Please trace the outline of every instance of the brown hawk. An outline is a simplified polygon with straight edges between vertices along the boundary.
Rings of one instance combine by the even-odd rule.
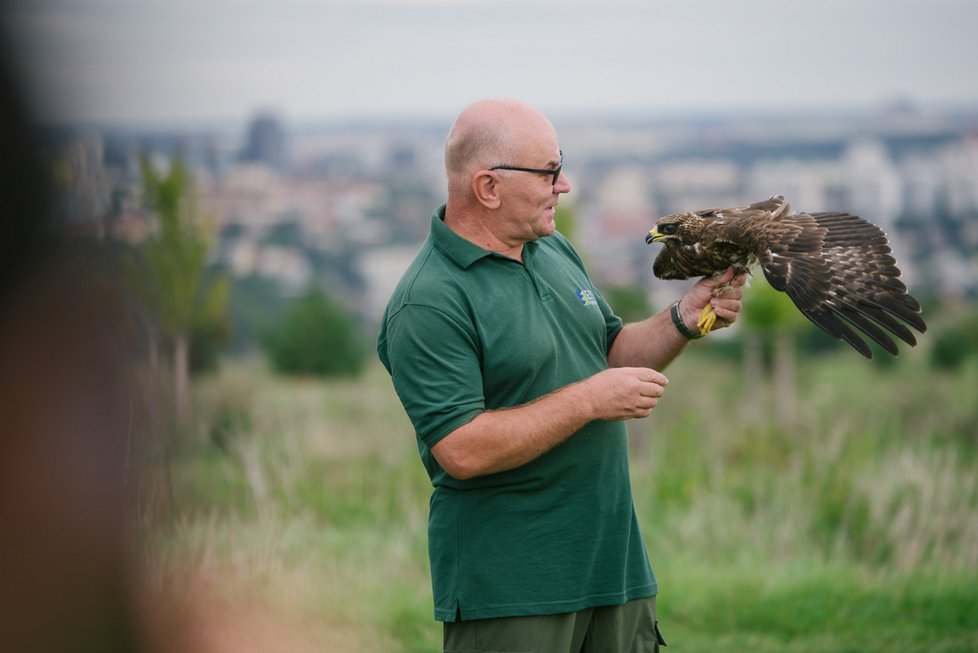
[[[758,265],[769,283],[777,290],[786,293],[805,316],[832,336],[845,341],[867,358],[873,358],[870,348],[853,327],[895,356],[898,352],[891,333],[912,347],[917,342],[907,324],[923,334],[926,330],[918,301],[907,292],[883,231],[866,220],[844,212],[793,213],[782,195],[774,197],[740,208],[715,208],[672,215],[659,219],[646,237],[646,243],[661,243],[665,246],[654,261],[653,272],[660,279],[684,279],[697,276],[720,276],[732,265],[736,274],[748,273]],[[708,303],[696,324],[704,335],[712,328],[717,317]]]

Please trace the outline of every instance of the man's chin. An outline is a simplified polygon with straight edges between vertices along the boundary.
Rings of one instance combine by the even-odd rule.
[[[547,232],[546,236],[552,234],[556,229],[556,211],[554,207],[547,210],[544,218],[542,221],[542,227]]]
[[[556,225],[553,220],[549,220],[540,225],[535,231],[539,237],[543,237],[552,235],[556,230]]]

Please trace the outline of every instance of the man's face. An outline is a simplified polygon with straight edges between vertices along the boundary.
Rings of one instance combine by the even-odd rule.
[[[553,174],[509,170],[502,176],[504,220],[510,236],[523,242],[529,242],[553,233],[555,229],[555,209],[558,203],[560,194],[570,192],[571,186],[566,176],[561,171],[555,182]],[[561,153],[553,138],[536,141],[527,141],[519,156],[520,160],[511,165],[538,170],[555,170],[561,163]]]

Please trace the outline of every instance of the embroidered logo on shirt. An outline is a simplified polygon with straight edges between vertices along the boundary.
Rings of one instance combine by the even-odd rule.
[[[585,306],[596,306],[597,303],[592,292],[588,289],[582,289],[578,290],[576,294],[580,302]]]

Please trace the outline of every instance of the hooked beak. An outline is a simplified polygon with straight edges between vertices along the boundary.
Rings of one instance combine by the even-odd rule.
[[[645,238],[646,244],[651,244],[655,242],[659,242],[665,239],[666,235],[658,232],[653,228]]]

